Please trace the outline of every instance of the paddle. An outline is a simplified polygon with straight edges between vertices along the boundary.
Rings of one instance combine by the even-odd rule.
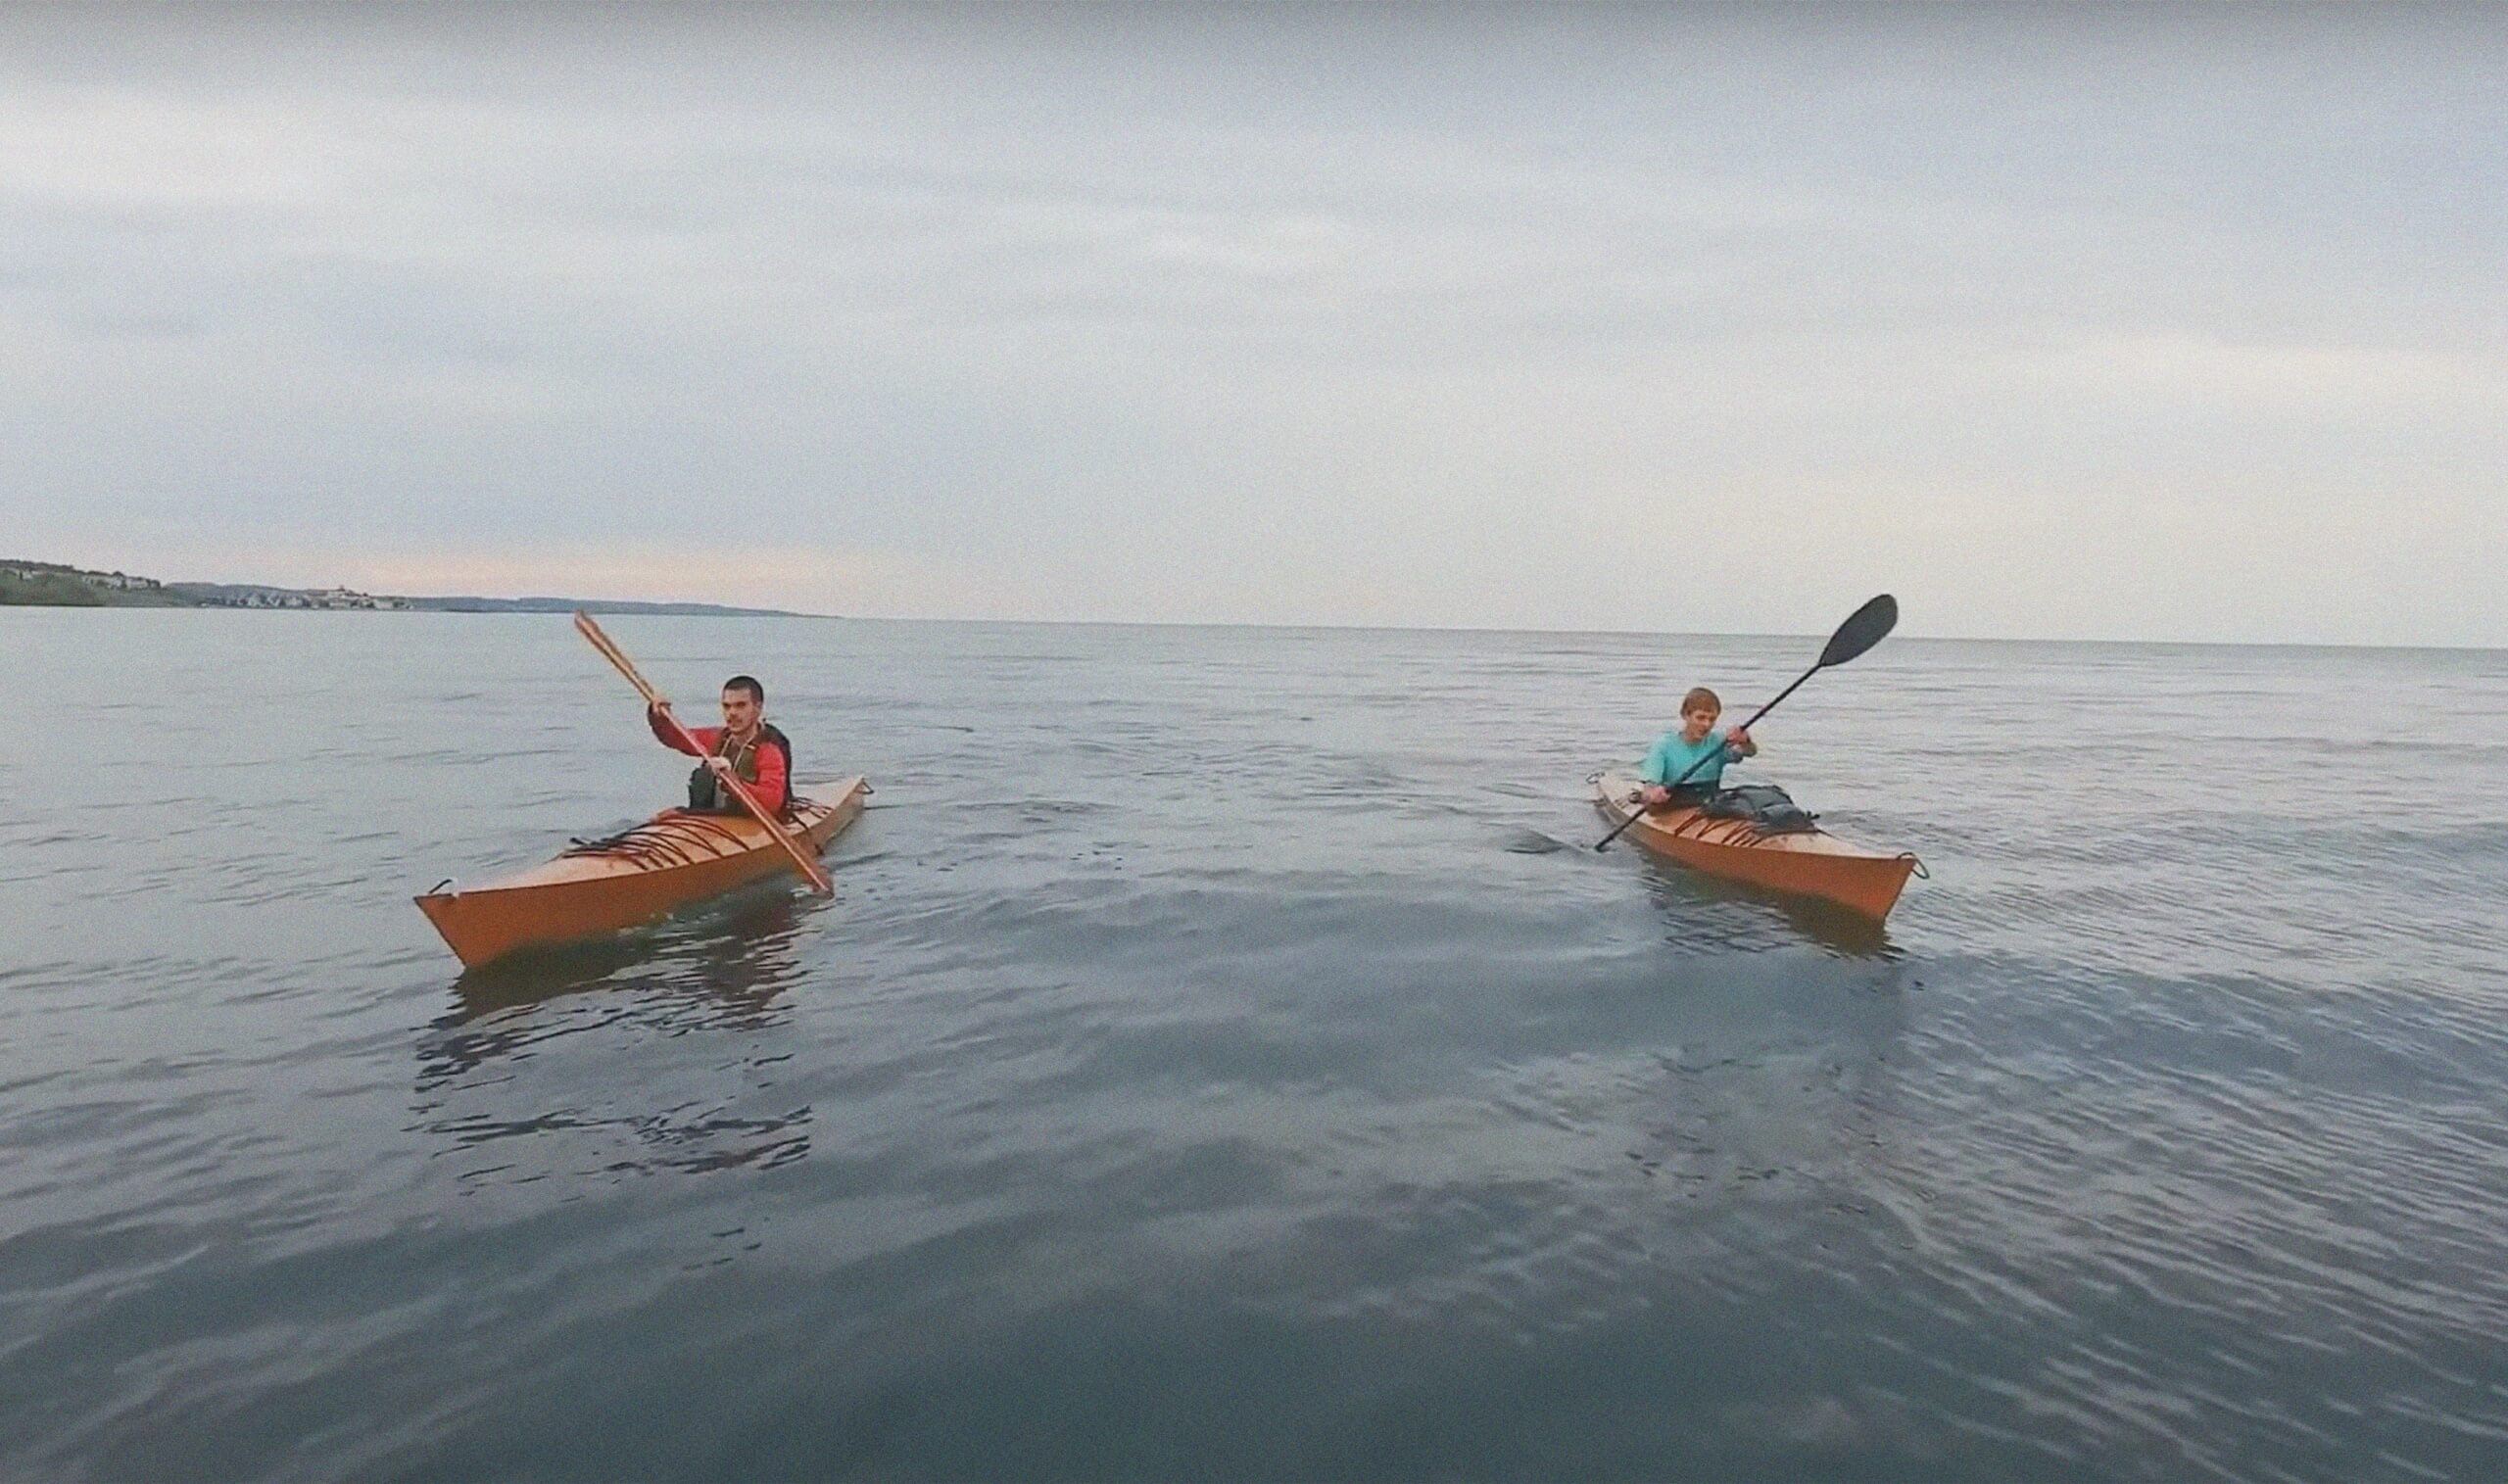
[[[1895,628],[1899,611],[1894,598],[1884,593],[1863,604],[1835,631],[1813,665],[1749,718],[1739,730],[1747,732],[1820,669],[1846,664],[1867,651]],[[1600,852],[1648,811],[1640,806],[1593,847]],[[1666,788],[1679,788],[1716,754],[1711,752],[1696,761]]]
[[[587,612],[577,611],[573,618],[576,629],[626,677],[688,751],[705,757],[705,749],[668,708],[668,704]],[[736,776],[724,772],[716,776],[740,803],[764,826],[791,858],[805,880],[822,895],[834,895],[834,882]]]

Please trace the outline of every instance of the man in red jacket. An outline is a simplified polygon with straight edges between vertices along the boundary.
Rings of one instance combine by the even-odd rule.
[[[698,812],[743,814],[747,813],[719,780],[736,776],[768,812],[780,815],[791,807],[792,745],[779,729],[763,721],[764,687],[753,677],[739,674],[726,683],[720,695],[724,726],[686,729],[697,742],[704,762],[691,774],[689,809]],[[692,751],[670,733],[657,710],[649,713],[649,723],[656,738],[676,750]]]

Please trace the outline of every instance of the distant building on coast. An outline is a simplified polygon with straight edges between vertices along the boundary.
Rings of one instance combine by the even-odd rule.
[[[406,601],[397,598],[381,597],[344,588],[314,590],[305,596],[310,599],[309,605],[316,608],[368,610],[401,609],[408,607]]]
[[[343,587],[309,591],[255,588],[204,599],[208,605],[257,609],[405,610],[410,606],[404,598],[371,595]]]
[[[94,588],[121,591],[148,591],[161,589],[163,584],[157,579],[127,574],[118,570],[109,572],[88,570],[61,564],[22,561],[0,563],[0,577],[24,582],[36,582],[50,580],[72,580]]]

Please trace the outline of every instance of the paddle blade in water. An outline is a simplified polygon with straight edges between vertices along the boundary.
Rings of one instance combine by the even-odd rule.
[[[1858,657],[1890,633],[1898,620],[1898,606],[1892,595],[1883,594],[1869,600],[1839,627],[1823,649],[1815,668],[1823,668],[1842,664]]]

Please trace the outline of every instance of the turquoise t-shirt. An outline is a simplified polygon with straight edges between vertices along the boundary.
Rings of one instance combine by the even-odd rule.
[[[1743,754],[1729,742],[1729,733],[1711,732],[1694,745],[1684,741],[1678,729],[1664,734],[1650,750],[1640,770],[1640,781],[1652,785],[1670,785],[1695,763],[1700,763],[1697,771],[1688,777],[1685,787],[1711,790],[1719,787],[1723,767],[1741,760]]]

